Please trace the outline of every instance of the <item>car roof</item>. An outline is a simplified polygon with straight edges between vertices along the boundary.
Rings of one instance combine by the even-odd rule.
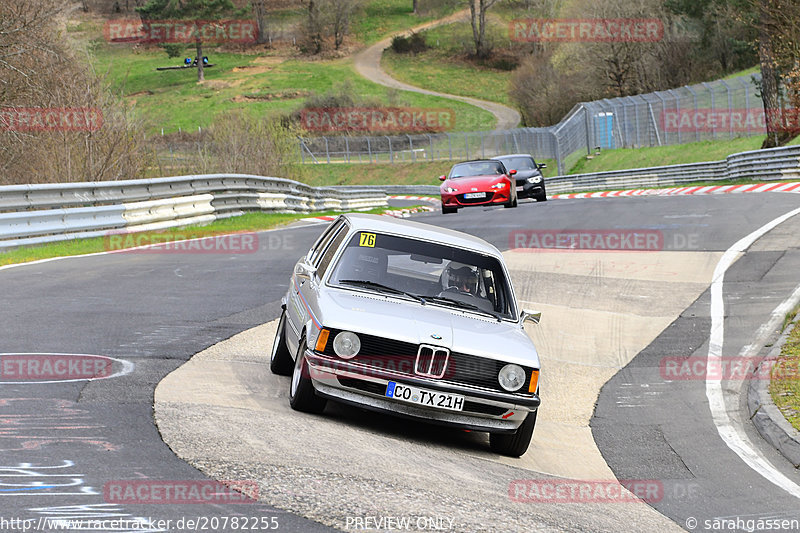
[[[490,159],[496,160],[500,160],[501,158],[522,157],[528,157],[532,158],[534,157],[530,154],[506,154],[502,155],[498,155]]]
[[[341,215],[349,221],[352,229],[356,231],[366,230],[389,233],[442,243],[502,258],[500,251],[492,245],[481,239],[465,233],[422,223],[385,216],[357,213],[349,213]]]

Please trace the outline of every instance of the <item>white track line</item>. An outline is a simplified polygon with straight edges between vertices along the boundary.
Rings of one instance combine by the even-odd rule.
[[[734,424],[729,416],[725,406],[722,388],[722,380],[710,375],[706,381],[706,394],[714,423],[722,440],[749,466],[766,479],[795,497],[800,498],[800,487],[779,471],[753,446],[742,428]],[[724,312],[723,287],[725,271],[735,262],[738,254],[743,252],[766,233],[790,218],[800,213],[800,207],[773,220],[741,239],[728,249],[718,263],[713,274],[711,289],[711,327],[706,368],[720,368],[724,338]],[[798,294],[797,289],[793,295],[779,306],[776,311],[781,309]]]

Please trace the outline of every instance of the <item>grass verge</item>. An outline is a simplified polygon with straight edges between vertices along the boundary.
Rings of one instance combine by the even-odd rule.
[[[795,323],[794,327],[782,349],[781,354],[771,372],[771,379],[769,389],[772,400],[782,413],[795,429],[800,430],[800,324]]]
[[[339,212],[328,211],[311,213],[249,213],[239,216],[217,220],[207,225],[187,226],[160,231],[142,232],[130,234],[117,234],[110,231],[108,236],[72,240],[61,242],[22,247],[0,253],[0,266],[52,258],[88,254],[128,248],[140,245],[170,242],[243,232],[255,232],[274,228],[303,218],[339,214]],[[376,214],[386,212],[384,207],[361,212]],[[133,238],[125,238],[129,235]]]
[[[431,162],[405,163],[348,163],[326,164],[311,164],[303,165],[301,169],[303,179],[293,178],[313,186],[348,185],[439,185],[438,176],[448,173],[453,164],[458,161],[435,161]],[[536,159],[540,163],[545,163],[549,166],[544,171],[545,177],[556,174],[556,165],[554,160],[542,159]]]

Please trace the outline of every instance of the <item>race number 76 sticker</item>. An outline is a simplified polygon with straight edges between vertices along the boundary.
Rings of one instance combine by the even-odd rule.
[[[368,233],[362,232],[360,235],[360,239],[359,246],[364,247],[375,247],[376,234],[372,233]]]

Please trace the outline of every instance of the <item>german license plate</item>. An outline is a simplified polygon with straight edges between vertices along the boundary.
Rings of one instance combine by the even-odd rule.
[[[468,193],[464,194],[464,198],[466,199],[470,199],[485,198],[486,194],[485,192],[477,192],[475,193]]]
[[[428,407],[432,407],[455,411],[463,411],[464,397],[460,395],[431,391],[390,381],[387,386],[386,396],[401,401]]]
[[[517,186],[516,189],[519,193],[520,192],[524,190],[524,186]]]

